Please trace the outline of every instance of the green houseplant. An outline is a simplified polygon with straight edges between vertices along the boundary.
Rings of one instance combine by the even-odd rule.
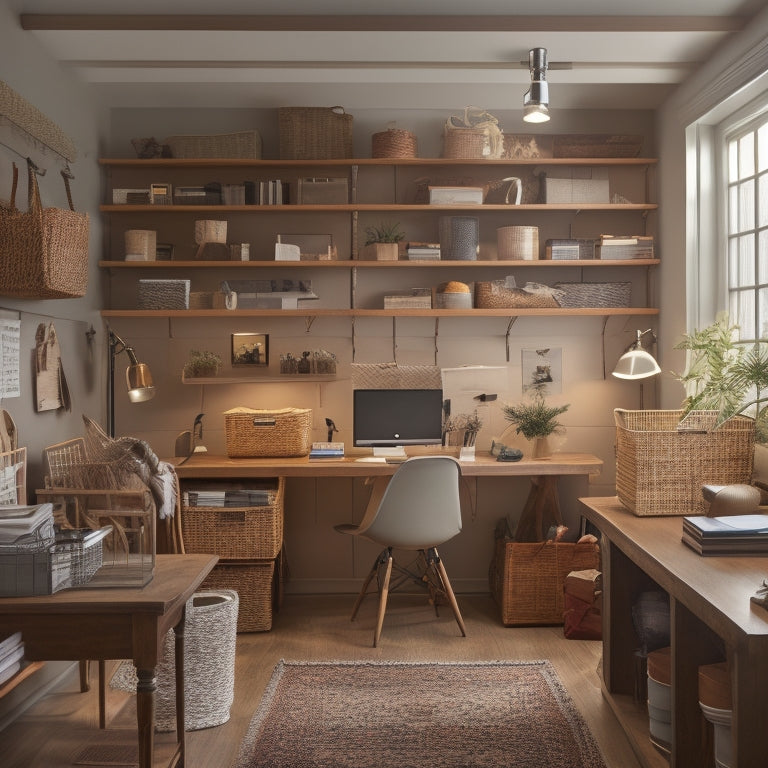
[[[183,373],[185,378],[212,377],[217,375],[223,362],[218,354],[208,351],[190,350],[188,358],[184,366]]]
[[[513,405],[502,405],[502,412],[506,420],[516,427],[516,432],[534,443],[534,458],[544,458],[551,455],[547,438],[554,434],[562,434],[566,429],[557,418],[569,409],[570,405],[552,406],[547,403],[544,393],[536,388],[529,400]]]
[[[366,260],[398,260],[399,252],[399,243],[405,239],[405,234],[401,231],[399,223],[381,222],[379,225],[366,227],[366,240],[364,245],[360,250],[360,258]]]

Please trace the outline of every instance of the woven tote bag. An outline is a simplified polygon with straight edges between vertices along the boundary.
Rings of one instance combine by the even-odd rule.
[[[70,209],[43,208],[35,171],[32,163],[28,161],[28,211],[22,212],[16,208],[15,201],[19,170],[13,165],[13,181],[10,204],[0,206],[0,291],[3,295],[24,298],[48,299],[81,297],[86,293],[88,276],[88,248],[89,222],[88,215],[74,211],[67,172],[62,171]]]

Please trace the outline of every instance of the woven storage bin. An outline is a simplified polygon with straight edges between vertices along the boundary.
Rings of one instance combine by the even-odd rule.
[[[593,134],[569,135],[555,135],[553,142],[553,157],[581,157],[634,157],[639,156],[643,142],[643,137],[639,135],[615,135]]]
[[[538,227],[528,226],[511,226],[497,228],[497,251],[499,260],[537,260],[539,256],[539,244]]]
[[[258,159],[262,156],[262,142],[259,132],[254,130],[227,134],[194,136],[172,136],[166,139],[164,143],[169,147],[173,158],[236,158]]]
[[[184,279],[139,279],[138,284],[138,290],[137,309],[158,310],[189,309],[190,280]]]
[[[139,260],[152,261],[156,260],[157,240],[157,234],[155,230],[127,230],[124,235],[126,261],[131,259],[128,257],[133,257]]]
[[[283,107],[278,109],[279,137],[279,149],[280,159],[320,159],[351,158],[353,150],[352,143],[353,116],[345,113],[341,106],[327,107]]]
[[[407,130],[392,128],[372,135],[372,158],[417,158],[417,140],[415,135]]]
[[[226,449],[228,457],[287,457],[308,455],[311,442],[312,409],[287,408],[278,410],[258,410],[246,408],[236,408],[225,412],[225,427]]]
[[[275,560],[220,561],[202,584],[202,589],[215,590],[235,590],[239,597],[239,606],[237,618],[237,632],[250,632],[267,631],[271,629],[273,616],[273,604],[275,597]]]
[[[499,156],[494,147],[494,138],[488,128],[456,128],[444,131],[444,140],[443,157],[450,159],[485,159]]]
[[[210,309],[214,308],[214,292],[210,291],[191,291],[189,298],[189,309]]]
[[[600,569],[600,555],[598,547],[594,543],[548,542],[520,543],[504,538],[496,538],[495,557],[490,570],[490,588],[500,608],[502,622],[505,626],[526,625],[562,625],[564,621],[564,586],[567,575],[574,570]]]
[[[234,507],[184,506],[182,517],[182,532],[186,551],[190,553],[214,553],[223,558],[234,559],[250,558],[268,559],[277,557],[283,542],[284,477],[270,484],[274,489],[270,503],[262,506]],[[255,487],[252,481],[247,487]]]
[[[745,417],[735,417],[713,430],[717,412],[705,411],[691,412],[681,423],[682,410],[649,410],[633,411],[615,408],[617,466],[616,481],[618,499],[637,516],[705,515],[707,506],[700,488],[705,484],[724,485],[749,483],[752,475],[754,444],[754,421]]]
[[[507,288],[505,280],[486,281],[477,282],[475,288],[475,307],[493,309],[502,308],[555,308],[559,306],[557,301],[551,294],[530,292],[519,288]]]
[[[565,283],[556,283],[554,287],[564,292],[559,301],[560,306],[568,308],[603,307],[626,307],[630,306],[631,282],[608,282],[600,283],[578,282],[567,282]]]

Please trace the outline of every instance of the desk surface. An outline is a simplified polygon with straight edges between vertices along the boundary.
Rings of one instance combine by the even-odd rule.
[[[393,475],[399,464],[359,462],[352,456],[339,460],[311,460],[307,457],[289,458],[230,458],[226,456],[201,453],[192,455],[188,460],[178,459],[168,460],[175,464],[179,478],[216,478],[281,476],[292,477],[360,477]],[[604,463],[594,455],[583,453],[557,453],[546,459],[532,459],[524,458],[518,462],[499,462],[487,452],[478,452],[475,461],[461,461],[462,475],[467,476],[518,476],[599,474]]]

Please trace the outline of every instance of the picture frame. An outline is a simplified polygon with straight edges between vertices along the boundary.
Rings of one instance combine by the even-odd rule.
[[[269,336],[266,334],[250,332],[231,333],[231,362],[233,367],[250,366],[267,367],[269,360]]]

